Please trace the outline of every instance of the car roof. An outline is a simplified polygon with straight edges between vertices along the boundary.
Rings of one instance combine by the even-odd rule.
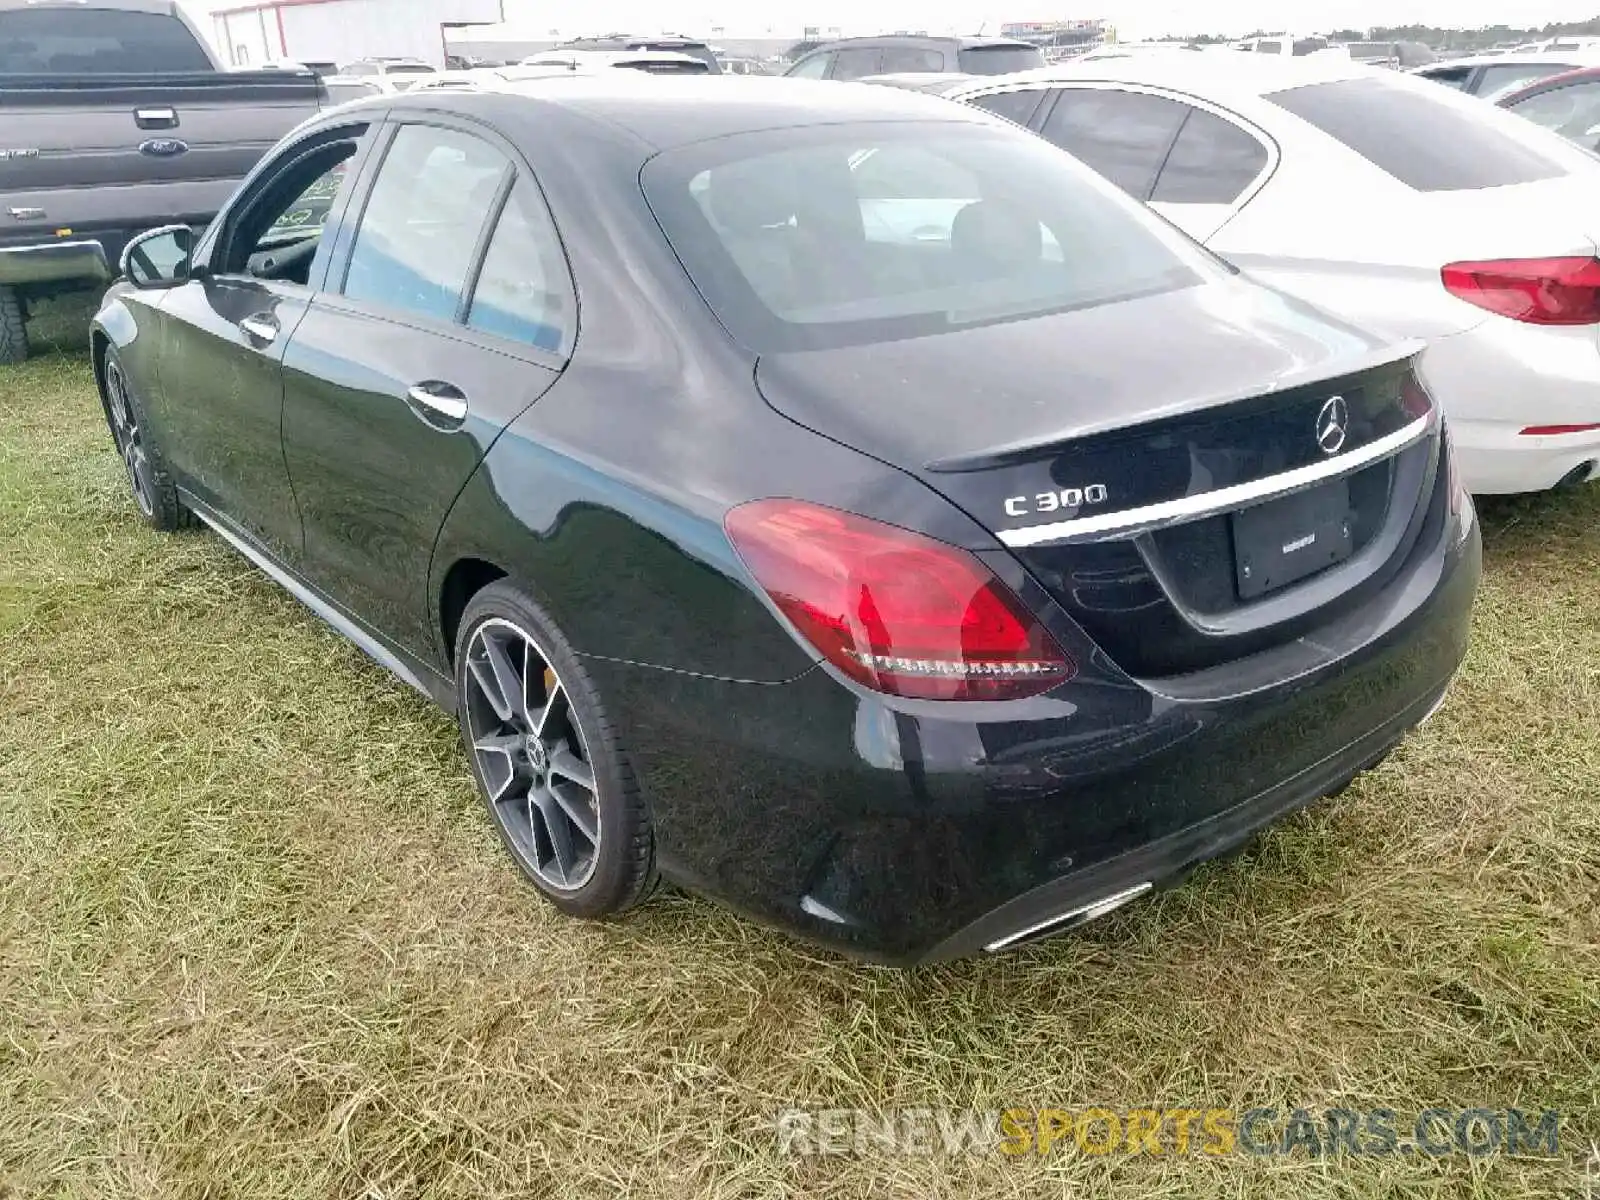
[[[543,107],[559,109],[594,126],[622,130],[657,151],[704,140],[741,133],[856,122],[940,121],[969,124],[1004,124],[979,109],[947,103],[939,97],[901,89],[853,83],[762,77],[686,75],[664,79],[640,71],[566,72],[530,79],[491,79],[476,90],[431,89],[386,98],[397,114],[413,108],[438,110],[470,106],[491,120],[525,117]],[[379,105],[377,98],[356,104]]]
[[[982,77],[960,91],[972,91],[1005,84],[1099,81],[1129,83],[1186,91],[1209,98],[1246,97],[1255,98],[1296,87],[1367,77],[1387,77],[1394,73],[1380,68],[1366,67],[1343,56],[1318,56],[1284,57],[1200,52],[1187,54],[1143,55],[1064,63],[1001,76]]]

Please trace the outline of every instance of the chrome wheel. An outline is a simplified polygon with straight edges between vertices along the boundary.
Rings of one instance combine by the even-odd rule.
[[[132,404],[126,379],[119,365],[111,360],[105,367],[106,394],[116,448],[122,458],[138,506],[146,517],[153,517],[155,510],[155,484],[150,460],[136,412]]]
[[[495,814],[523,865],[547,889],[565,893],[580,890],[594,875],[602,835],[594,772],[565,687],[531,635],[511,621],[496,617],[485,621],[472,633],[465,659],[465,720],[479,776]]]

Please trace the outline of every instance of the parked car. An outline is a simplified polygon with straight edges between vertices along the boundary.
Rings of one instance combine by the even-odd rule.
[[[125,244],[134,233],[177,222],[205,225],[264,152],[283,134],[317,111],[323,94],[317,78],[306,71],[224,72],[174,0],[100,0],[62,5],[0,0],[0,105],[4,128],[0,149],[0,206],[6,218],[0,229],[0,364],[28,357],[27,306],[56,294],[105,286]]]
[[[403,91],[415,85],[419,78],[425,78],[438,72],[438,68],[420,59],[404,57],[376,57],[359,60],[344,66],[340,69],[340,75],[381,79],[393,91]]]
[[[1488,99],[1497,98],[1535,81],[1591,64],[1600,65],[1600,54],[1580,48],[1568,51],[1545,51],[1472,56],[1417,68],[1412,73],[1421,78],[1448,86],[1465,94]]]
[[[624,34],[611,34],[605,36],[575,39],[564,43],[554,49],[618,52],[637,52],[644,51],[686,54],[705,63],[708,73],[721,73],[721,67],[717,56],[708,44],[701,40],[680,35],[647,36]]]
[[[738,75],[770,76],[775,73],[771,65],[763,60],[751,57],[735,56],[725,56],[718,58],[722,73]]]
[[[662,75],[701,75],[717,73],[699,57],[677,52],[645,50],[631,51],[615,51],[572,49],[544,51],[522,59],[520,65],[524,67],[541,67],[565,69],[571,71],[588,71],[617,68]]]
[[[391,95],[405,89],[394,86],[394,76],[355,76],[333,75],[322,80],[325,91],[325,106],[331,106],[355,100],[381,95]],[[417,81],[425,83],[438,79],[442,73],[416,76]]]
[[[1343,49],[1351,59],[1363,65],[1396,69],[1408,69],[1425,66],[1438,61],[1438,55],[1425,44],[1413,41],[1384,41],[1380,42],[1356,42],[1344,44]]]
[[[951,94],[1037,130],[1256,278],[1388,336],[1427,338],[1423,377],[1449,412],[1466,482],[1479,493],[1529,492],[1588,481],[1600,473],[1600,268],[1595,256],[1595,196],[1600,193],[1600,161],[1502,111],[1406,75],[1330,58],[1283,60],[1194,55],[1112,61],[986,81]]]
[[[961,73],[977,75],[995,75],[1044,66],[1041,50],[1029,43],[1002,38],[972,37],[932,37],[895,35],[846,39],[825,44],[795,60],[784,74],[789,77],[846,80],[889,74],[916,73]]]
[[[1249,38],[1233,44],[1232,50],[1289,57],[1306,56],[1335,49],[1335,44],[1326,38],[1314,36],[1273,35]]]
[[[1551,77],[1510,93],[1497,101],[1500,106],[1564,137],[1588,150],[1600,152],[1600,67],[1592,67]]]
[[[280,144],[200,241],[181,228],[140,238],[92,328],[96,379],[141,512],[159,530],[203,520],[374,658],[458,716],[473,773],[501,838],[528,879],[565,914],[612,915],[642,900],[658,873],[782,927],[859,955],[904,963],[1004,948],[1111,910],[1343,784],[1378,760],[1439,704],[1464,651],[1481,554],[1439,411],[1414,374],[1415,345],[1371,337],[1240,275],[1070,159],[1001,120],[913,91],[774,80],[679,80],[667,105],[656,82],[607,71],[486,91],[412,93],[328,111]],[[321,185],[348,163],[325,231],[263,239],[287,197]],[[900,204],[939,214],[909,237],[874,217]]]

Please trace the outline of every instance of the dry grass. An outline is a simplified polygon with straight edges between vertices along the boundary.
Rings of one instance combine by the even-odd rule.
[[[513,877],[475,800],[448,720],[382,674],[211,536],[160,538],[137,525],[97,410],[79,335],[68,325],[59,349],[0,379],[0,1197],[139,1197],[942,1196],[1056,1195],[1382,1197],[1578,1195],[1600,1082],[1600,491],[1486,506],[1488,570],[1471,661],[1443,714],[1378,773],[1175,892],[1017,956],[900,974],[846,964],[673,893],[616,928],[563,922]],[[1149,1160],[856,1157],[802,1162],[778,1154],[771,1115],[789,1105],[984,1107],[1091,1104],[1485,1106],[1565,1109],[1564,1159]]]

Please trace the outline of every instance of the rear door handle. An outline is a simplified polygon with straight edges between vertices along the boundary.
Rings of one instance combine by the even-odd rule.
[[[238,327],[248,338],[265,346],[270,345],[276,340],[279,332],[279,325],[275,318],[266,314],[258,314],[246,318],[240,321]]]
[[[466,395],[458,388],[451,384],[439,381],[425,381],[410,388],[406,395],[412,406],[425,421],[435,426],[456,427],[465,421],[469,407]]]

